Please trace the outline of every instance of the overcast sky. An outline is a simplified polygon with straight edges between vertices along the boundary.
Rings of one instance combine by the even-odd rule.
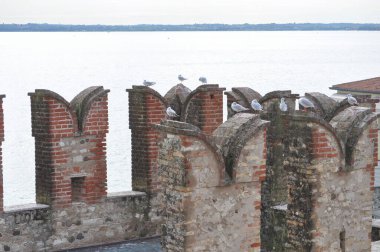
[[[367,22],[380,23],[380,0],[0,0],[0,23],[26,23],[30,22],[39,23],[82,24],[149,24],[153,23],[168,24],[215,23],[260,23],[325,22],[358,22],[363,23]]]

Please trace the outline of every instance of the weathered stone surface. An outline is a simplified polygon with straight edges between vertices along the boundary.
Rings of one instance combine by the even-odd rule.
[[[265,157],[266,153],[265,142],[265,122],[261,121],[257,115],[237,115],[219,127],[208,141],[199,130],[191,130],[185,125],[177,124],[177,130],[171,129],[170,122],[158,127],[162,132],[158,162],[161,185],[165,185],[162,189],[163,196],[165,203],[165,222],[163,232],[162,244],[165,251],[260,251],[260,207],[261,203],[260,186],[265,177]],[[223,160],[232,154],[236,160],[232,162],[230,180],[225,180],[221,175],[226,169]],[[235,142],[233,148],[227,147]],[[235,141],[238,135],[241,141]]]
[[[12,251],[47,251],[80,247],[98,244],[116,242],[137,238],[154,236],[160,234],[160,218],[153,219],[149,216],[155,215],[155,211],[150,208],[149,199],[146,194],[139,192],[129,192],[124,194],[112,195],[101,202],[96,204],[88,205],[84,203],[77,203],[69,207],[62,209],[52,209],[45,205],[33,205],[21,206],[18,208],[7,209],[0,218],[0,220],[4,223],[0,225],[0,243]]]

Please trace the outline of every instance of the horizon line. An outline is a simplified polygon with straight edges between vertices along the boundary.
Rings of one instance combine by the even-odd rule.
[[[154,23],[150,23],[128,24],[86,24],[64,23],[37,23],[29,22],[27,23],[0,23],[0,25],[72,25],[93,26],[97,25],[108,26],[130,26],[153,25],[163,25],[167,26],[190,25],[287,25],[291,24],[295,25],[306,24],[320,24],[324,25],[341,24],[346,24],[367,25],[380,25],[380,21],[379,23],[368,23],[346,22],[326,22],[328,23],[320,22],[299,22],[277,23],[273,22],[269,23],[182,23],[174,24]]]

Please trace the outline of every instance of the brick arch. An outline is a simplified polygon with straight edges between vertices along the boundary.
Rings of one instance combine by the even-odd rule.
[[[171,106],[173,110],[175,110],[178,115],[181,115],[183,112],[183,105],[191,91],[189,88],[182,84],[178,84],[174,86],[164,95],[164,98],[167,102],[167,106]]]
[[[361,134],[364,130],[369,125],[368,121],[372,121],[376,119],[377,115],[372,114],[370,109],[362,107],[350,106],[341,112],[331,119],[330,123],[334,128],[336,130],[337,134],[344,144],[345,151],[346,165],[348,169],[351,167],[352,157],[354,147]]]
[[[296,116],[291,119],[291,120],[298,121],[303,121],[307,123],[312,123],[321,127],[330,134],[334,140],[335,143],[338,147],[338,153],[339,157],[343,158],[345,154],[344,143],[341,138],[340,138],[338,133],[334,127],[325,121],[323,120],[321,120],[315,117],[304,117]]]
[[[36,134],[41,135],[42,132],[37,133],[36,130],[43,130],[47,134],[50,130],[58,134],[61,132],[63,134],[69,130],[62,130],[61,131],[62,127],[52,128],[52,124],[64,124],[70,126],[71,124],[72,133],[78,132],[78,123],[77,116],[75,112],[70,105],[68,101],[58,94],[52,91],[44,89],[36,89],[34,93],[30,93],[28,94],[31,98],[33,106],[32,107],[32,122],[34,121],[40,125],[32,128],[32,135],[35,136]],[[62,120],[65,113],[68,117],[65,122]],[[54,114],[55,117],[50,118],[49,114]],[[63,109],[59,108],[60,105],[62,105]]]
[[[313,104],[317,106],[316,112],[323,118],[328,118],[334,110],[337,105],[337,102],[333,99],[324,94],[317,92],[311,92],[309,93],[305,93],[305,97],[312,101]]]
[[[194,90],[187,96],[185,101],[182,106],[181,112],[181,116],[180,120],[184,122],[190,123],[200,128],[204,132],[210,134],[222,123],[223,117],[223,100],[222,91],[226,89],[218,87],[220,86],[216,84],[208,84],[206,85],[202,85],[198,87]]]
[[[283,97],[285,98],[289,98],[292,97],[291,90],[279,90],[277,91],[273,91],[266,94],[259,100],[257,100],[261,103],[265,103],[270,100],[273,99],[279,99]]]
[[[293,94],[292,95],[291,90],[278,90],[280,91],[276,91],[270,92],[264,95],[259,101],[263,107],[263,110],[269,113],[277,112],[281,112],[279,109],[280,100],[281,98],[285,98],[285,102],[287,103],[288,107],[288,112],[293,112],[295,109],[295,100],[298,96],[298,94]]]
[[[258,101],[262,99],[262,95],[260,94],[256,91],[248,87],[235,87],[237,88],[232,88],[232,92],[236,93],[241,99],[243,102],[242,106],[243,105],[250,106],[251,101],[254,99],[258,100]]]
[[[86,127],[86,125],[90,123],[87,121],[89,114],[94,113],[94,105],[95,101],[102,99],[102,97],[107,95],[108,92],[109,94],[109,90],[103,90],[105,89],[101,86],[94,86],[85,89],[76,96],[73,99],[70,103],[70,106],[75,113],[76,113],[78,120],[78,127],[79,131],[83,131]],[[98,110],[102,108],[97,108]],[[106,117],[108,118],[108,114]]]
[[[331,121],[333,118],[346,109],[352,106],[348,103],[347,99],[345,99],[340,102],[337,102],[337,103],[333,109],[332,109],[330,113],[326,115],[325,120],[327,121]]]
[[[242,105],[243,106],[251,109],[250,102],[254,99],[260,100],[262,97],[259,93],[252,89],[248,87],[235,87],[230,91],[224,92],[227,97],[227,104],[228,118],[232,117],[236,112],[232,111],[231,106],[232,102],[236,102]]]
[[[172,134],[176,135],[180,137],[181,144],[184,148],[180,150],[184,153],[185,159],[185,163],[192,159],[202,158],[207,159],[211,157],[214,163],[214,168],[218,173],[218,182],[213,186],[219,186],[224,184],[225,180],[225,168],[224,160],[221,153],[216,145],[210,140],[208,136],[203,133],[199,128],[191,124],[180,122],[168,120],[166,121],[162,121],[160,125],[155,125],[156,129],[166,134]],[[194,172],[194,168],[189,166],[188,175],[193,176],[197,176]],[[193,150],[195,145],[199,145],[194,149],[203,149],[197,153]],[[191,149],[193,151],[186,151],[187,148]],[[203,165],[203,161],[202,163],[197,162]],[[202,147],[198,146],[201,145]]]
[[[239,113],[233,117],[228,120],[217,128],[213,133],[213,137],[216,144],[220,149],[222,153],[224,160],[226,172],[228,174],[231,181],[234,181],[236,173],[235,172],[236,166],[237,168],[239,158],[243,149],[249,140],[251,140],[255,135],[258,132],[265,127],[266,127],[268,122],[261,120],[258,115],[256,115],[245,113]]]
[[[168,106],[168,101],[159,93],[155,90],[149,87],[143,87],[145,88],[145,92],[146,92],[152,96],[153,97],[157,99],[166,107]]]

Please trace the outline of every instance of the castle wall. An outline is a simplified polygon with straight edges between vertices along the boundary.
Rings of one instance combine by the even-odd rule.
[[[145,193],[131,192],[130,193],[110,195],[101,202],[93,204],[80,203],[76,203],[64,208],[54,209],[46,205],[39,204],[39,205],[34,204],[8,208],[0,217],[0,232],[2,236],[0,238],[0,251],[49,251],[116,242],[120,242],[131,239],[154,236],[159,234],[159,225],[151,220],[149,211],[147,206],[149,205],[148,198]]]
[[[171,118],[173,119],[190,123],[197,126],[204,132],[209,134],[223,122],[223,89],[216,85],[201,85],[192,92],[182,84],[178,84],[171,89],[164,97],[151,88],[143,86],[135,86],[127,90],[129,94],[129,110],[130,126],[132,137],[132,189],[149,193],[157,193],[158,189],[156,160],[158,151],[157,143],[158,133],[152,126],[167,118],[166,109],[169,105],[179,114],[179,118]]]
[[[257,99],[263,104],[264,112],[230,113],[230,119],[222,123],[222,89],[217,85],[202,85],[192,92],[182,85],[177,85],[163,97],[148,87],[134,87],[129,90],[130,126],[132,133],[132,180],[135,191],[107,195],[106,136],[108,132],[108,91],[100,87],[90,87],[79,94],[70,102],[50,90],[38,90],[30,94],[32,109],[32,131],[36,146],[36,204],[2,209],[2,184],[0,188],[0,251],[49,251],[122,241],[129,239],[162,235],[162,243],[164,251],[369,251],[370,247],[374,178],[374,168],[377,164],[378,148],[378,136],[377,115],[366,108],[352,107],[345,101],[339,103],[320,93],[305,94],[316,105],[314,111],[295,111],[295,99],[299,96],[287,91],[275,91],[262,96],[248,88],[237,88],[227,94],[229,104],[235,101],[248,104],[253,99]],[[167,105],[177,109],[181,117],[164,121]],[[4,139],[2,105],[2,95],[0,101],[0,144]],[[279,100],[284,97],[288,105],[288,112],[279,111]]]
[[[158,161],[161,181],[165,186],[163,190],[165,205],[165,221],[162,240],[164,251],[261,251],[260,233],[261,197],[260,193],[261,183],[265,178],[265,167],[266,148],[265,143],[266,133],[265,124],[256,116],[245,114],[247,115],[238,115],[221,125],[213,134],[215,141],[208,142],[199,129],[191,127],[187,124],[164,123],[158,127],[163,133],[160,145],[160,152]],[[230,175],[224,165],[226,162],[233,166]],[[218,150],[231,148],[221,156]],[[232,145],[238,137],[240,144]]]

